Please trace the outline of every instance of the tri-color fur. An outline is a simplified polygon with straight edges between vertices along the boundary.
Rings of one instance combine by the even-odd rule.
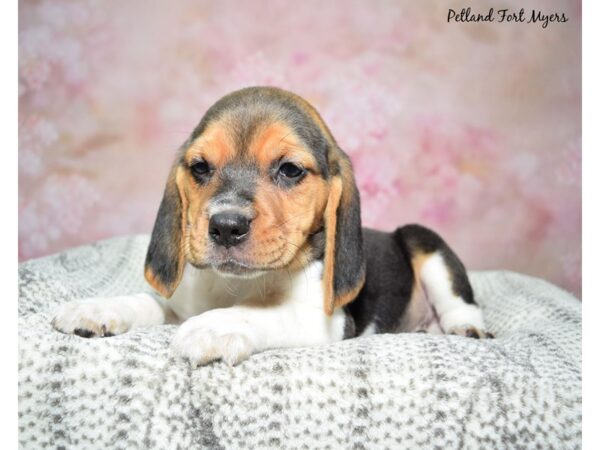
[[[300,96],[275,88],[255,87],[230,93],[212,106],[180,149],[169,176],[152,234],[145,265],[145,278],[158,293],[172,300],[155,302],[149,295],[111,299],[88,299],[65,305],[53,321],[58,330],[87,337],[117,334],[138,326],[185,320],[174,340],[175,352],[197,364],[221,358],[233,364],[256,352],[271,348],[318,344],[373,333],[420,331],[452,333],[475,337],[487,337],[480,309],[476,306],[465,269],[456,255],[436,233],[417,225],[408,225],[389,233],[361,228],[359,195],[349,157],[342,151],[317,111]]]

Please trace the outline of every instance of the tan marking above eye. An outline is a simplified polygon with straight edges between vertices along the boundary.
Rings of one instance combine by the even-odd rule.
[[[188,166],[192,166],[196,161],[203,160],[210,164],[213,168],[217,169],[238,157],[243,158],[250,157],[250,161],[256,162],[263,171],[269,170],[275,162],[285,160],[296,164],[309,171],[316,172],[318,167],[315,159],[311,152],[304,146],[289,126],[281,122],[270,123],[259,128],[255,133],[247,149],[239,155],[236,150],[235,137],[230,134],[235,128],[228,121],[224,120],[210,125],[185,151],[184,160]]]
[[[204,160],[215,167],[220,167],[236,157],[234,142],[225,124],[216,123],[208,126],[206,130],[194,141],[189,146],[185,151],[184,160],[189,167],[196,161]]]
[[[297,164],[307,170],[315,171],[316,167],[316,162],[314,157],[310,151],[303,146],[290,127],[277,121],[276,123],[268,125],[258,132],[249,147],[248,152],[258,163],[260,167],[266,170],[271,167],[273,163],[284,159],[290,162]]]

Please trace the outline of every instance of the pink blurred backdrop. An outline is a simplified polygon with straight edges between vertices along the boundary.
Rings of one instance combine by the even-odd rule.
[[[406,222],[420,222],[441,232],[471,269],[510,269],[546,278],[580,296],[581,286],[581,6],[579,1],[529,1],[526,7],[567,14],[569,21],[542,28],[539,24],[446,23],[448,9],[469,6],[456,1],[180,1],[176,2],[39,0],[19,2],[19,259],[24,260],[111,236],[150,231],[173,154],[209,106],[226,92],[250,85],[275,85],[294,91],[311,101],[321,112],[342,147],[351,155],[362,196],[364,225],[390,230]],[[477,2],[477,10],[506,7],[519,10],[523,2]]]

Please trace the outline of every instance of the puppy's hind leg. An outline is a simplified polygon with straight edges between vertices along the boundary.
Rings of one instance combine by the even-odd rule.
[[[455,254],[439,235],[432,231],[419,225],[407,225],[396,230],[395,235],[398,242],[405,245],[411,258],[416,283],[424,290],[428,301],[432,304],[444,333],[476,338],[492,338],[491,334],[486,332],[481,310],[475,302],[472,289],[464,266]]]

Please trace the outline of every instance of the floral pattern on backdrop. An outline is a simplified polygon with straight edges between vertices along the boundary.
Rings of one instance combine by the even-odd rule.
[[[19,259],[23,260],[106,237],[150,231],[174,152],[211,104],[226,92],[250,85],[273,85],[292,90],[308,99],[319,109],[341,146],[351,156],[362,197],[363,224],[389,230],[403,223],[420,222],[439,231],[472,269],[510,269],[545,278],[581,295],[581,5],[579,1],[531,1],[526,8],[565,13],[568,23],[550,23],[546,28],[534,23],[447,23],[448,8],[464,7],[457,1],[301,1],[183,1],[179,2],[26,0],[19,3]],[[502,5],[518,12],[522,3],[511,0]],[[476,7],[485,12],[496,4],[482,0]]]

